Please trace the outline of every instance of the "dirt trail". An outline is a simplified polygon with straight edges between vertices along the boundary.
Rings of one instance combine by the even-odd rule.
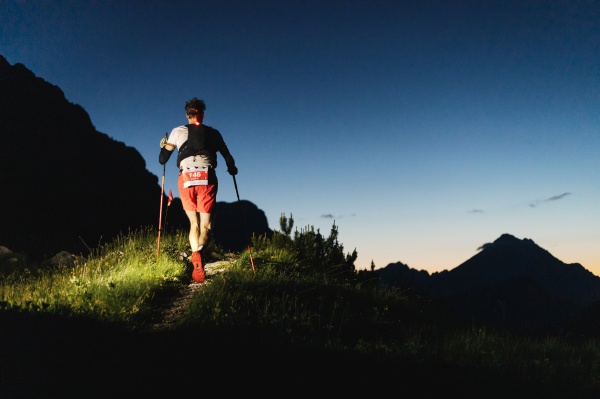
[[[178,292],[161,302],[158,306],[157,310],[145,330],[155,331],[162,330],[167,330],[173,328],[188,306],[191,300],[197,291],[210,283],[210,277],[225,270],[225,266],[231,263],[230,261],[219,261],[211,263],[204,264],[205,271],[207,278],[203,283],[199,284],[192,281],[186,286],[181,287]]]

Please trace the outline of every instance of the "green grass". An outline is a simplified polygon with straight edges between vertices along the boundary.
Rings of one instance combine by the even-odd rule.
[[[344,386],[349,393],[372,392],[377,388],[364,380],[357,386],[351,375],[385,381],[390,380],[418,392],[411,397],[427,397],[438,389],[473,397],[585,397],[600,393],[600,344],[594,340],[574,340],[564,337],[519,335],[461,324],[437,304],[403,290],[379,287],[374,279],[359,278],[354,266],[356,251],[349,255],[338,242],[335,224],[327,237],[309,227],[291,234],[293,219],[282,216],[282,232],[276,232],[272,238],[256,237],[252,239],[252,262],[248,250],[235,254],[223,272],[214,275],[198,290],[174,328],[167,331],[149,331],[149,320],[156,317],[156,307],[168,301],[169,297],[190,283],[187,232],[161,236],[161,253],[156,255],[157,236],[153,229],[129,233],[102,247],[70,268],[58,268],[48,263],[32,267],[21,254],[11,254],[0,257],[0,305],[3,329],[0,333],[1,386],[10,387],[1,397],[37,397],[38,390],[63,396],[70,390],[77,396],[89,388],[89,375],[102,375],[104,380],[138,387],[138,394],[148,387],[140,382],[158,378],[171,394],[183,386],[177,381],[188,373],[186,356],[198,355],[198,367],[217,367],[220,378],[234,384],[260,365],[260,376],[293,387],[301,374],[339,393]],[[211,260],[226,259],[222,249],[210,244]],[[47,373],[43,384],[30,384],[27,375]],[[64,372],[52,363],[60,358]]]
[[[179,249],[184,249],[186,245],[179,236],[165,238],[161,255],[157,257],[155,231],[142,231],[121,237],[99,249],[96,253],[86,259],[80,259],[73,268],[53,268],[48,261],[32,270],[23,264],[20,269],[13,266],[10,274],[5,275],[0,285],[0,302],[3,308],[15,308],[28,311],[62,314],[83,315],[108,321],[121,322],[131,322],[155,293],[168,286],[180,284],[184,277],[184,263],[174,261],[172,254]],[[10,256],[5,255],[3,263],[12,264]],[[4,269],[0,263],[0,271]]]

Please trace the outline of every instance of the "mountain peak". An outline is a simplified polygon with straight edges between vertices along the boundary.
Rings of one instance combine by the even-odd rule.
[[[411,289],[420,294],[422,293],[445,304],[450,308],[468,318],[492,325],[513,328],[544,328],[552,325],[559,326],[578,314],[584,306],[588,306],[600,300],[600,277],[594,275],[579,264],[566,264],[558,259],[528,238],[520,239],[510,234],[502,234],[499,238],[480,247],[481,251],[454,269],[434,273],[430,275],[400,264],[390,264],[386,268],[378,270],[378,274],[385,284]]]
[[[512,235],[507,233],[504,233],[497,239],[493,242],[496,243],[503,242],[520,241],[519,239]]]
[[[519,239],[511,234],[505,233],[493,242],[495,244],[513,244],[522,243],[533,244],[537,246],[534,242],[533,240],[527,238]]]
[[[485,244],[481,247],[482,251],[448,272],[432,275],[435,280],[433,294],[441,296],[448,295],[477,287],[497,284],[510,279],[526,276],[532,277],[537,284],[556,295],[576,303],[584,304],[600,298],[600,278],[594,276],[579,265],[568,265],[555,257],[551,253],[539,246],[532,240],[527,238],[519,239],[510,234],[503,234],[492,243]]]

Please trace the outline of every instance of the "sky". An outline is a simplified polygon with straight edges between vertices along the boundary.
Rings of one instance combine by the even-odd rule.
[[[160,0],[130,1],[0,0],[0,52],[11,64],[20,63],[64,92],[67,101],[83,106],[97,130],[138,150],[160,185],[164,173],[164,189],[178,198],[175,156],[163,167],[158,163],[159,141],[176,126],[185,124],[184,102],[194,97],[206,100],[205,124],[220,130],[238,165],[237,192],[220,154],[218,202],[251,201],[266,214],[270,229],[279,230],[280,215],[293,216],[295,229],[316,228],[326,237],[335,223],[345,252],[357,251],[356,269],[363,270],[399,262],[430,273],[453,269],[477,254],[481,246],[507,234],[531,240],[565,263],[578,263],[600,277],[600,1],[487,1],[316,0],[192,1]]]

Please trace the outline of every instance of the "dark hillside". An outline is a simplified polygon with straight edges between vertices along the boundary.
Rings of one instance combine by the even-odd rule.
[[[224,202],[217,202],[216,207],[212,221],[212,235],[216,243],[220,245],[223,249],[230,251],[239,251],[244,250],[249,243],[253,234],[258,236],[265,235],[271,238],[273,231],[269,228],[266,216],[255,204],[246,200],[230,203]]]
[[[583,306],[600,298],[600,277],[594,275],[579,264],[566,264],[553,256],[546,250],[540,247],[531,240],[527,238],[520,240],[509,234],[504,234],[492,243],[485,244],[480,252],[451,271],[433,274],[432,296],[444,296],[487,284],[492,284],[523,276],[530,276],[537,285],[560,298]]]
[[[159,179],[145,169],[145,161],[136,150],[95,130],[87,113],[81,106],[68,102],[59,88],[37,77],[21,64],[10,66],[4,58],[0,58],[0,121],[2,146],[0,152],[1,171],[0,184],[4,192],[0,199],[1,224],[0,242],[14,251],[25,252],[33,258],[40,258],[63,249],[78,253],[106,242],[122,231],[157,224],[160,196]]]

